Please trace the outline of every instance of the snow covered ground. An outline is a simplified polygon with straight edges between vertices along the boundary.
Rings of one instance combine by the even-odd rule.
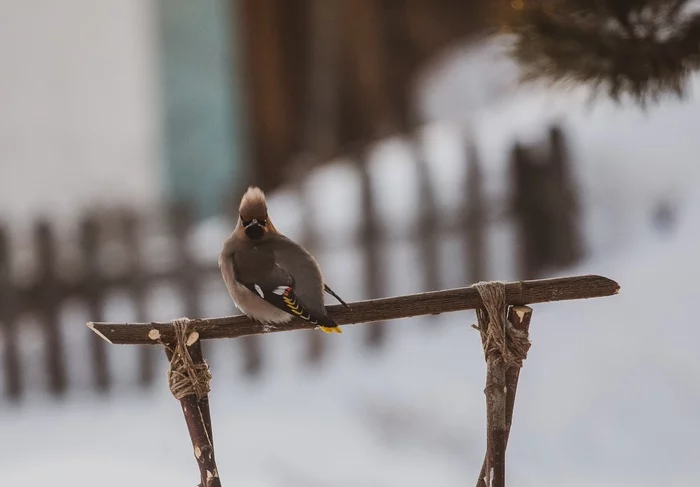
[[[598,273],[617,279],[623,288],[619,296],[594,300],[536,305],[531,332],[533,347],[522,374],[508,456],[510,482],[522,486],[614,486],[699,485],[700,385],[699,331],[694,321],[695,284],[700,268],[696,255],[700,232],[700,197],[697,193],[700,111],[699,102],[667,103],[645,115],[635,109],[619,110],[605,101],[586,111],[577,96],[561,97],[528,90],[510,95],[496,106],[476,107],[471,119],[460,121],[478,140],[491,192],[503,192],[506,144],[516,137],[528,141],[544,137],[546,121],[561,118],[572,135],[589,231],[589,260],[561,274]],[[209,356],[214,378],[211,399],[217,458],[224,485],[277,486],[454,486],[474,483],[484,452],[484,365],[478,335],[469,325],[476,320],[472,312],[459,312],[428,320],[403,320],[389,325],[393,338],[381,353],[373,355],[360,346],[362,327],[346,327],[343,336],[324,337],[332,350],[322,370],[307,370],[301,360],[304,331],[268,336],[263,340],[270,363],[261,381],[246,381],[231,356],[232,343],[220,342]],[[49,485],[100,486],[195,485],[197,471],[179,406],[168,394],[162,376],[159,386],[146,396],[122,384],[109,398],[75,394],[61,404],[36,395],[19,407],[0,403],[0,485],[31,487]],[[342,241],[342,230],[360,218],[353,170],[341,164],[317,172],[308,189],[323,189],[323,203],[315,216],[339,231],[332,239]],[[441,202],[450,207],[460,196],[460,141],[453,122],[433,124],[426,134]],[[407,163],[383,156],[403,150],[394,140],[379,148],[373,165],[386,215],[406,216],[415,205],[409,197],[416,176]],[[319,256],[331,284],[348,299],[362,298],[355,251],[339,248]],[[409,271],[413,248],[402,245],[391,257],[390,295],[418,291],[419,283]],[[278,227],[294,237],[294,194],[282,191],[271,197],[271,213]],[[667,235],[653,231],[649,221],[655,204],[665,199],[679,204],[678,225]],[[199,233],[202,257],[210,258],[227,229],[211,221]],[[165,288],[156,292],[154,313],[162,320],[181,316],[176,298]],[[217,281],[206,306],[211,315],[229,312],[230,304]],[[111,359],[121,367],[133,366],[134,348],[116,346]],[[127,305],[117,296],[108,306],[107,319],[128,318]],[[465,283],[446,256],[444,287]],[[510,279],[507,254],[490,268],[494,278]],[[89,319],[73,309],[66,314],[66,323],[81,327],[80,339],[88,336],[81,324]],[[508,231],[495,234],[492,249],[503,251]],[[71,376],[87,375],[75,364]],[[342,210],[344,221],[337,222],[331,217]]]

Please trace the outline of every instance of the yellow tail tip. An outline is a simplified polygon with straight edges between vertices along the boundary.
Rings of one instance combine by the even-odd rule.
[[[331,327],[320,326],[320,328],[323,332],[328,333],[342,333],[342,329],[339,326]]]

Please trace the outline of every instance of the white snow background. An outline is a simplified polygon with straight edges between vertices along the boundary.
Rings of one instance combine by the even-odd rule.
[[[577,94],[563,96],[549,91],[507,88],[496,104],[475,108],[468,119],[436,121],[425,131],[433,174],[442,204],[452,209],[461,191],[460,132],[469,129],[478,141],[490,191],[497,195],[505,190],[504,174],[508,145],[516,137],[529,142],[543,137],[549,120],[563,120],[582,184],[589,254],[585,262],[558,274],[600,273],[618,281],[623,289],[617,297],[535,305],[531,334],[533,347],[522,371],[508,456],[508,483],[521,486],[613,486],[700,485],[700,417],[700,364],[695,304],[700,262],[696,257],[700,235],[700,197],[697,193],[700,107],[696,97],[682,103],[668,100],[645,115],[632,106],[620,107],[604,101],[586,109]],[[360,344],[363,327],[344,326],[344,334],[328,340],[331,352],[321,369],[306,368],[302,362],[304,331],[263,337],[268,366],[261,381],[246,381],[232,355],[233,343],[220,342],[209,359],[214,376],[211,402],[217,460],[223,484],[254,487],[375,486],[456,486],[475,482],[485,447],[484,362],[472,312],[459,312],[428,321],[420,319],[391,322],[389,344],[378,354],[369,354]],[[20,407],[0,402],[0,485],[30,487],[50,485],[93,486],[195,485],[198,473],[180,408],[163,384],[146,394],[126,385],[126,373],[133,373],[135,348],[114,346],[112,363],[123,372],[121,385],[108,397],[74,393],[61,403],[34,393]],[[341,161],[315,173],[307,188],[320,202],[315,218],[329,226],[331,242],[342,242],[343,229],[362,218],[353,171]],[[416,175],[400,141],[390,139],[378,147],[372,165],[385,217],[390,215],[397,228],[410,224]],[[318,256],[332,286],[348,300],[362,298],[357,250],[339,248]],[[411,245],[399,245],[387,258],[391,295],[419,291]],[[491,233],[491,278],[509,280],[513,268],[508,229]],[[294,192],[282,190],[270,196],[270,214],[281,231],[294,236]],[[202,225],[193,243],[205,258],[214,259],[228,228],[215,220]],[[666,199],[678,206],[678,224],[669,235],[656,232],[649,220],[656,203]],[[166,289],[154,293],[151,311],[164,320],[181,316],[175,296]],[[454,262],[454,244],[444,242],[442,260],[445,287],[467,284]],[[86,315],[77,308],[67,311],[64,325],[72,341],[87,340]],[[207,293],[209,315],[227,314],[230,304],[217,281]],[[108,320],[129,319],[129,304],[117,295],[108,308]],[[87,373],[75,364],[71,376],[86,382]],[[425,101],[427,119],[438,119],[430,115],[430,86]],[[25,339],[25,355],[38,346]]]

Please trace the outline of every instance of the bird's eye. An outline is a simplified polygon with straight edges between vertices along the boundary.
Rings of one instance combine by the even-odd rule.
[[[241,219],[241,222],[243,226],[247,226],[251,224],[251,221],[247,221],[243,219]]]
[[[259,224],[262,226],[266,226],[267,220],[265,219],[261,219],[263,220],[259,220]]]

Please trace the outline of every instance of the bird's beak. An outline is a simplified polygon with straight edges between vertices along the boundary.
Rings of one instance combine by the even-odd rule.
[[[249,239],[256,239],[260,238],[264,235],[265,231],[264,226],[259,223],[257,219],[252,219],[245,227],[245,232]]]

